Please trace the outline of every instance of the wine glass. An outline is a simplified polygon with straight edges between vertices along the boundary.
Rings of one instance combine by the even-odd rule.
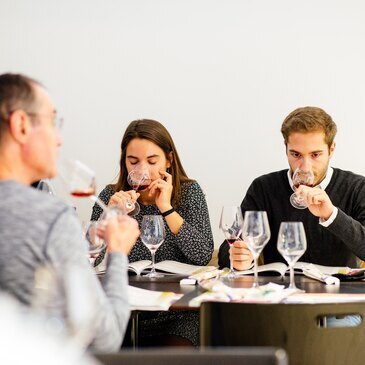
[[[300,185],[304,185],[312,187],[314,182],[314,176],[312,171],[311,170],[305,171],[298,168],[294,171],[292,180],[293,182],[293,186],[295,190],[299,188]],[[298,209],[306,209],[307,205],[304,198],[302,194],[294,192],[290,197],[290,201],[293,207],[297,208]]]
[[[78,160],[63,160],[60,165],[60,174],[61,178],[65,181],[69,191],[72,196],[77,197],[89,197],[97,204],[101,207],[105,214],[109,215],[114,213],[117,209],[119,214],[127,214],[132,210],[126,206],[124,210],[119,207],[117,208],[113,206],[108,208],[104,203],[96,194],[96,183],[95,172],[83,163]]]
[[[66,263],[61,269],[48,266],[40,266],[36,268],[34,286],[31,303],[32,307],[39,316],[40,320],[44,321],[45,326],[62,335],[69,336],[79,346],[86,348],[91,342],[96,333],[95,320],[98,316],[97,311],[97,300],[94,287],[94,281],[90,279],[89,273],[77,265],[70,263]]]
[[[105,241],[99,235],[99,230],[101,227],[103,220],[101,221],[93,221],[84,223],[85,238],[88,244],[88,254],[90,262],[93,264],[95,260],[99,255],[106,247]]]
[[[269,240],[271,234],[266,211],[246,211],[245,213],[242,231],[242,238],[247,244],[253,256],[254,260],[254,279],[253,288],[257,288],[259,286],[258,281],[258,273],[257,269],[258,265],[258,258],[264,247]]]
[[[295,285],[294,276],[294,265],[297,261],[304,253],[306,250],[307,245],[305,232],[304,227],[302,222],[282,222],[279,230],[277,244],[277,249],[287,262],[290,270],[290,282],[289,289],[297,289]]]
[[[155,253],[160,246],[163,242],[165,238],[165,229],[163,220],[161,215],[145,215],[142,220],[141,227],[141,239],[145,246],[150,250],[152,258],[152,267],[150,272],[146,276],[150,278],[155,278],[164,276],[165,275],[156,272],[155,267]]]
[[[127,177],[127,181],[128,183],[136,192],[144,190],[148,187],[151,182],[151,178],[149,172],[150,171],[146,168],[136,167],[136,168],[130,171]],[[140,211],[140,206],[138,202],[134,202],[134,203],[130,201],[130,202],[127,203],[127,209],[134,209],[131,211],[131,215],[137,215]]]
[[[242,213],[240,207],[236,206],[223,206],[221,214],[220,222],[219,227],[223,232],[231,250],[233,244],[239,237],[242,231],[243,221]],[[233,268],[233,257],[230,251],[230,269],[227,276],[229,279],[233,279],[235,276],[235,272]]]
[[[89,197],[101,207],[105,211],[107,210],[107,206],[96,196],[96,183],[95,172],[79,160],[65,159],[60,162],[60,175],[62,179],[66,184],[71,195],[75,197]]]
[[[49,194],[50,195],[55,195],[54,189],[53,188],[49,180],[47,179],[41,179],[36,186],[36,189],[44,192]]]

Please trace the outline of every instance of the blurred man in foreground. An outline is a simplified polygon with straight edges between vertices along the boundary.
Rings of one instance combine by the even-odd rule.
[[[56,159],[58,149],[62,143],[57,130],[57,117],[55,108],[46,90],[40,83],[23,75],[3,74],[0,78],[0,199],[1,203],[0,218],[0,288],[12,294],[23,303],[29,305],[33,301],[35,277],[38,268],[46,267],[52,270],[58,279],[66,278],[69,269],[76,268],[83,280],[83,288],[88,288],[92,299],[90,316],[93,331],[90,337],[91,349],[98,352],[116,351],[120,348],[129,318],[129,310],[127,294],[127,255],[137,239],[139,232],[136,222],[128,217],[111,218],[106,228],[105,235],[108,244],[109,258],[103,288],[87,260],[87,247],[77,218],[72,208],[68,207],[54,196],[50,196],[30,187],[33,182],[46,178],[53,178],[57,172]],[[66,321],[70,320],[70,308],[64,293],[59,289],[52,300],[53,310],[61,314]]]

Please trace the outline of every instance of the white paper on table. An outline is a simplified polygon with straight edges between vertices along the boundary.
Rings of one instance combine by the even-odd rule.
[[[302,269],[305,276],[315,279],[319,281],[323,282],[328,285],[338,285],[340,284],[340,280],[336,277],[322,273],[315,265],[311,264],[310,263],[307,267],[303,267]]]
[[[265,303],[279,303],[285,298],[293,293],[293,291],[289,289],[285,289],[283,285],[279,285],[274,283],[269,283],[258,288],[233,288],[226,285],[222,282],[218,280],[208,280],[199,284],[208,291],[192,299],[189,303],[190,306],[199,307],[201,303],[206,301],[227,302]]]
[[[128,293],[131,310],[159,311],[167,311],[173,302],[181,298],[182,294],[178,294],[171,292],[165,292],[148,290],[128,285]]]
[[[295,294],[287,297],[284,301],[286,303],[306,303],[310,304],[323,303],[334,303],[357,302],[365,302],[365,294],[350,294],[328,293],[301,293]]]

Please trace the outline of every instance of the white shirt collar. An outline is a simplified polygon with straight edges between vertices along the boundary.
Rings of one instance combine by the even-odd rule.
[[[333,174],[333,168],[331,167],[329,167],[327,171],[326,176],[319,185],[315,186],[320,188],[324,191],[330,182]],[[290,173],[290,168],[287,173],[289,184],[290,186],[294,192],[293,183]]]

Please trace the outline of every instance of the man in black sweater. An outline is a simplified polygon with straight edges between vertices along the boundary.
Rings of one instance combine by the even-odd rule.
[[[282,125],[281,131],[283,135],[286,147],[289,169],[275,172],[256,178],[249,188],[241,205],[242,213],[249,210],[262,210],[267,212],[272,236],[263,251],[264,264],[279,261],[285,261],[277,250],[276,245],[279,227],[282,221],[303,221],[307,238],[307,250],[300,260],[330,266],[345,266],[356,267],[358,263],[358,258],[365,260],[365,178],[351,172],[329,167],[329,162],[335,150],[335,144],[334,140],[337,130],[336,125],[328,114],[320,108],[312,107],[303,107],[295,110],[287,116]],[[294,190],[292,179],[293,173],[298,168],[305,171],[312,170],[314,177],[313,187],[301,185],[296,190],[308,205],[308,209],[295,209],[290,202],[290,197]],[[252,262],[252,256],[243,241],[236,241],[232,246],[231,251],[234,268],[238,270],[248,269]],[[226,240],[219,248],[219,266],[224,267],[229,267],[230,255],[228,244]]]

